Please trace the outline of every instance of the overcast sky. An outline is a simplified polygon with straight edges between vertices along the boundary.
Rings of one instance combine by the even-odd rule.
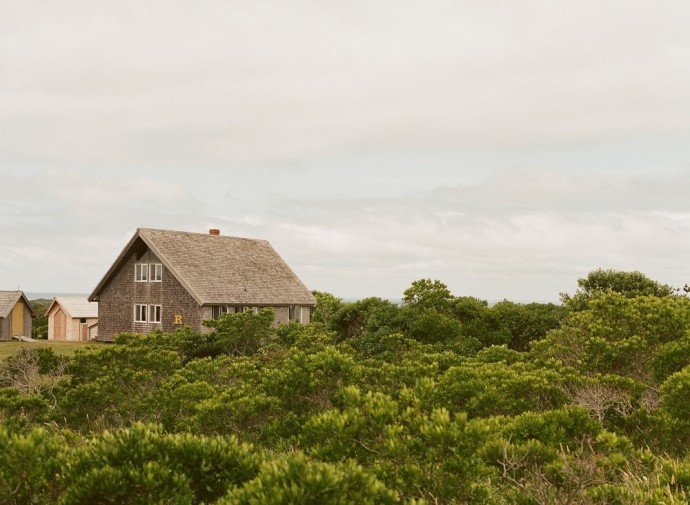
[[[371,296],[397,298],[417,278],[441,279],[454,294],[524,301],[557,301],[559,292],[573,292],[578,278],[599,267],[639,271],[676,287],[690,281],[690,10],[687,1],[598,0],[378,1],[80,0],[66,1],[0,0],[0,288],[53,293],[90,293],[138,226],[204,232],[216,226],[223,234],[268,239],[308,287],[348,298]]]

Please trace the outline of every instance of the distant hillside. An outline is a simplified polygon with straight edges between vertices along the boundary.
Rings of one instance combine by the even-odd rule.
[[[72,293],[38,292],[24,292],[29,300],[37,300],[46,299],[50,301],[55,297],[79,297],[88,298],[88,294],[82,293]]]

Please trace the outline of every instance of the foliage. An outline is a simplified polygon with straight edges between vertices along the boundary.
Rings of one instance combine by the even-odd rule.
[[[0,362],[0,387],[13,387],[26,394],[33,394],[49,389],[60,379],[64,372],[66,360],[58,356],[49,348],[21,348],[17,353]]]
[[[236,355],[246,355],[254,353],[263,345],[270,341],[274,334],[272,327],[274,316],[273,310],[269,308],[260,310],[256,313],[249,311],[238,313],[226,313],[216,320],[205,321],[204,325],[214,330],[213,336],[224,353]]]
[[[416,317],[410,326],[409,331],[410,337],[424,343],[433,343],[448,342],[458,340],[461,336],[462,331],[460,322],[452,318],[436,312],[425,312]]]
[[[681,420],[690,420],[690,402],[687,401],[690,396],[690,368],[684,368],[684,369],[671,375],[661,386],[660,391],[662,395],[661,405],[665,411],[675,418]]]
[[[660,384],[670,375],[681,370],[690,364],[690,333],[680,338],[672,340],[661,345],[654,354],[651,360],[651,364],[654,378],[656,383]]]
[[[404,316],[400,307],[387,300],[375,297],[370,297],[353,303],[345,304],[332,315],[329,328],[337,333],[339,341],[360,336],[366,333],[375,334],[391,333],[402,330],[405,326]]]
[[[37,339],[47,339],[48,335],[48,319],[46,315],[46,312],[52,300],[44,299],[37,299],[35,300],[30,300],[31,306],[36,316],[32,321],[32,338]]]
[[[78,430],[97,427],[118,427],[125,426],[139,420],[154,420],[159,412],[147,400],[149,396],[163,380],[179,367],[179,358],[175,352],[162,350],[138,345],[115,345],[96,351],[77,352],[67,368],[69,378],[61,384],[54,419]]]
[[[637,271],[629,272],[613,270],[598,269],[589,273],[587,277],[578,279],[578,288],[575,295],[561,294],[562,301],[572,310],[582,310],[587,307],[587,303],[594,297],[611,292],[617,293],[627,298],[633,298],[641,296],[664,297],[672,295],[677,291],[670,286],[660,283],[649,278],[642,273]]]
[[[630,377],[648,384],[652,384],[654,373],[650,359],[664,344],[682,339],[690,328],[690,300],[682,297],[668,297],[644,296],[629,298],[619,293],[610,292],[592,297],[586,309],[571,313],[560,329],[551,331],[545,340],[535,343],[533,349],[536,355],[544,359],[553,358],[591,373],[613,373]]]
[[[485,417],[493,415],[515,415],[529,411],[543,411],[558,408],[566,404],[568,398],[565,391],[566,384],[572,384],[576,379],[563,370],[552,370],[527,363],[520,362],[509,364],[502,361],[487,363],[468,360],[465,364],[452,367],[439,377],[434,396],[434,404],[445,407],[452,411],[466,411],[470,416]]]
[[[122,334],[113,345],[88,347],[67,356],[26,346],[0,363],[0,503],[498,503],[609,503],[686,503],[690,494],[690,301],[641,274],[600,270],[581,280],[578,292],[561,305],[500,302],[494,305],[470,296],[454,296],[440,280],[421,279],[406,290],[403,306],[374,297],[347,304],[327,293],[314,292],[318,303],[311,325],[288,323],[274,328],[271,312],[229,314],[207,323],[208,331],[197,333],[185,328],[170,333]]]
[[[550,303],[546,304],[538,303],[518,304],[505,300],[493,306],[491,311],[501,327],[506,329],[510,336],[507,343],[510,348],[520,351],[527,351],[531,343],[543,339],[549,331],[557,329],[565,319],[567,314],[567,309],[563,306]]]
[[[311,315],[311,321],[321,323],[327,326],[330,324],[332,318],[343,305],[342,299],[336,297],[330,293],[317,291],[311,291],[316,300],[316,305]]]
[[[432,499],[442,495],[449,501],[482,503],[490,494],[485,481],[492,473],[479,457],[479,451],[491,435],[490,426],[480,422],[470,422],[465,415],[451,416],[446,409],[436,409],[428,413],[418,408],[419,399],[410,390],[399,403],[385,395],[372,393],[362,394],[357,388],[347,388],[339,401],[340,408],[327,411],[313,417],[304,428],[300,442],[309,454],[318,459],[334,462],[353,460],[372,472],[383,482],[407,499]]]
[[[58,437],[50,435],[44,428],[38,427],[32,429],[26,433],[12,431],[0,425],[0,504],[13,504],[20,505],[34,503],[55,503],[60,491],[54,476],[60,472],[65,456],[65,445]]]
[[[256,477],[258,462],[249,445],[239,444],[235,438],[208,438],[187,434],[165,435],[159,427],[136,424],[130,428],[111,433],[107,432],[83,445],[69,459],[64,471],[68,483],[63,495],[63,503],[109,503],[132,504],[167,503],[209,503],[224,495],[228,487],[240,485]]]
[[[439,280],[421,279],[413,282],[411,286],[404,291],[403,303],[408,306],[421,311],[432,310],[439,312],[446,312],[450,310],[453,304],[454,298],[446,285]]]
[[[261,504],[272,505],[283,504],[332,505],[348,503],[369,504],[396,504],[398,500],[396,493],[388,489],[371,474],[352,462],[346,462],[342,464],[331,464],[311,460],[300,452],[281,459],[264,463],[256,479],[232,490],[227,497],[219,501],[219,505]]]

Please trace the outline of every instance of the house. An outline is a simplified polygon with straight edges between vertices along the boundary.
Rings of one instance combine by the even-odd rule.
[[[158,329],[168,332],[187,326],[198,332],[209,331],[201,324],[205,320],[214,319],[227,312],[236,312],[271,307],[275,313],[275,325],[289,321],[309,323],[310,310],[316,303],[311,293],[267,241],[219,235],[219,230],[212,230],[207,234],[144,228],[139,228],[127,244],[89,297],[89,301],[99,303],[99,340],[112,340],[120,332],[146,333]]]
[[[90,302],[84,298],[64,297],[55,297],[49,306],[45,314],[48,320],[48,340],[85,341],[92,340],[97,336],[98,318],[98,303]]]
[[[10,340],[14,337],[32,337],[32,320],[36,315],[29,301],[26,297],[23,292],[19,291],[0,291],[0,340]]]

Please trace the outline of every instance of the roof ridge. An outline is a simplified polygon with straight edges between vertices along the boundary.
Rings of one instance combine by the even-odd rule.
[[[213,235],[209,233],[191,231],[177,230],[164,229],[160,228],[155,228],[141,227],[136,229],[139,232],[146,232],[150,231],[155,232],[161,232],[171,234],[189,235],[198,236],[211,237],[214,239],[227,239],[229,238],[234,239],[254,241],[261,242],[269,242],[265,239],[261,239],[248,237],[244,237],[232,235]]]

